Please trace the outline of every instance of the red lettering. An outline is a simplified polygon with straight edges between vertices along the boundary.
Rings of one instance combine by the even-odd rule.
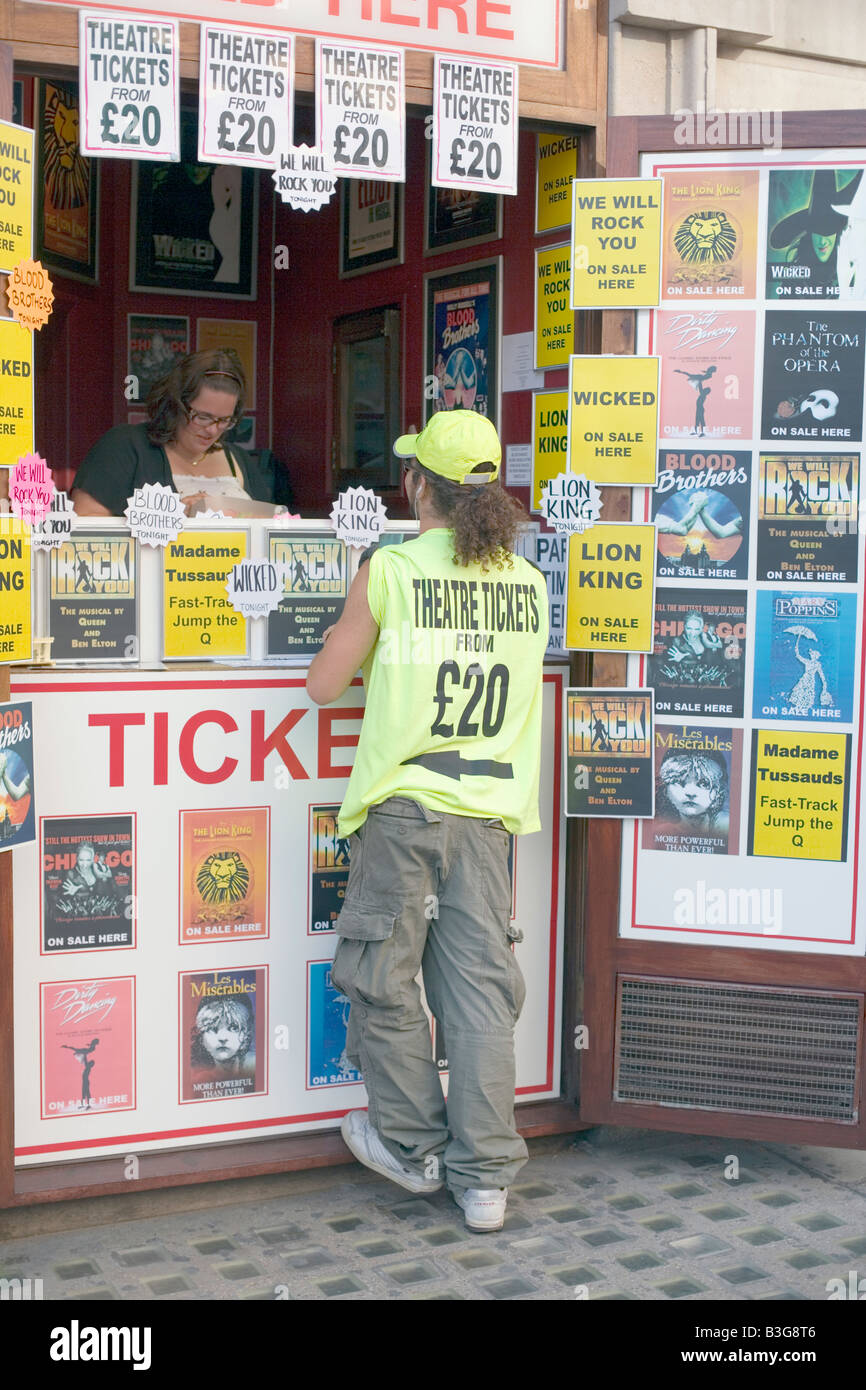
[[[502,4],[492,3],[492,0],[477,0],[477,32],[479,36],[483,36],[513,40],[514,36],[513,30],[505,30],[488,27],[487,20],[488,13],[510,15],[512,10],[510,4]]]
[[[168,771],[167,712],[156,712],[154,716],[153,780],[155,786],[165,786],[168,782]]]
[[[268,753],[277,752],[292,777],[301,780],[309,780],[309,775],[286,740],[286,736],[306,713],[306,709],[297,709],[289,712],[269,735],[264,735],[264,710],[251,710],[251,726],[250,781],[260,781],[264,780],[264,767]]]
[[[109,786],[124,786],[124,765],[125,727],[145,725],[146,719],[145,714],[92,714],[88,716],[89,727],[107,727],[109,731]]]
[[[195,735],[201,727],[207,724],[216,724],[227,733],[237,732],[238,726],[228,714],[218,710],[204,710],[194,715],[185,723],[181,732],[178,746],[179,760],[184,771],[190,779],[200,783],[211,784],[226,780],[237,767],[237,759],[226,757],[217,769],[210,771],[200,768],[195,759],[194,745]]]
[[[368,21],[372,19],[372,0],[362,0],[361,17],[363,20]],[[328,16],[339,16],[341,0],[328,0]]]
[[[381,19],[384,24],[389,22],[417,27],[420,23],[420,18],[417,16],[410,16],[397,14],[392,11],[391,6],[391,0],[382,0]]]
[[[457,31],[462,34],[469,34],[469,27],[465,11],[466,0],[428,0],[428,28],[436,31],[439,27],[439,9],[451,10],[457,21]]]
[[[340,719],[350,719],[361,723],[364,715],[364,708],[320,708],[318,716],[318,774],[320,778],[343,777],[349,776],[352,770],[351,766],[334,766],[331,756],[334,747],[357,747],[360,731],[347,735],[335,735],[333,731],[333,721]]]

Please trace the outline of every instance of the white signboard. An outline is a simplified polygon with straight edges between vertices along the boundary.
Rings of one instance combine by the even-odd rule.
[[[330,200],[335,191],[337,181],[332,168],[323,154],[307,145],[286,147],[280,151],[278,165],[272,175],[276,190],[284,203],[288,203],[293,209],[306,212],[319,210]]]
[[[293,88],[293,49],[291,36],[264,32],[201,26],[200,65],[200,107],[198,153],[199,161],[267,168],[275,168],[281,151],[292,144]]]
[[[563,62],[562,36],[564,0],[512,0],[508,3],[492,3],[488,0],[439,0],[428,4],[413,0],[361,0],[293,0],[268,7],[265,12],[270,27],[300,34],[376,44],[388,43],[411,49],[498,58],[526,65],[560,68]],[[241,25],[262,21],[261,0],[186,0],[149,0],[146,8],[149,15],[166,15],[186,20]],[[141,0],[117,0],[116,9],[127,13],[141,10]],[[43,0],[43,3],[74,5],[76,0]]]
[[[119,13],[81,10],[79,24],[80,82],[80,147],[83,154],[143,160],[179,161],[179,27],[176,21]]]
[[[434,66],[434,118],[432,184],[439,187],[480,189],[484,191],[516,195],[517,189],[518,73],[516,65],[464,61],[437,54]]]
[[[396,49],[341,45],[318,39],[316,47],[317,144],[339,176],[398,182],[405,182],[405,89],[403,52]]]

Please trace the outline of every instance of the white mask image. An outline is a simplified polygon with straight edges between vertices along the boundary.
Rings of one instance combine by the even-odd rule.
[[[832,391],[823,389],[811,392],[802,402],[800,406],[800,414],[810,412],[815,420],[824,420],[835,416],[839,403],[839,397]]]

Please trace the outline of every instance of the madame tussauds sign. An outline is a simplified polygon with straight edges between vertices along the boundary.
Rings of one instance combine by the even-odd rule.
[[[147,0],[114,0],[107,5],[92,4],[87,8],[168,16],[173,18],[283,29],[313,37],[350,39],[368,42],[388,42],[409,49],[459,52],[468,56],[499,58],[526,65],[556,67],[561,66],[561,12],[563,0]],[[76,0],[40,0],[44,3],[74,5]]]

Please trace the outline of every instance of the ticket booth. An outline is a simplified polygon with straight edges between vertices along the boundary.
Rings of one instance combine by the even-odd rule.
[[[526,548],[549,564],[552,608],[562,607],[562,564],[532,492],[532,453],[560,449],[556,397],[565,387],[568,354],[598,347],[599,316],[565,311],[555,284],[566,279],[570,180],[603,169],[606,72],[606,6],[554,4],[543,34],[529,4],[428,6],[426,29],[410,11],[331,5],[332,32],[293,6],[294,143],[316,144],[315,38],[397,46],[405,60],[405,178],[343,178],[320,211],[294,211],[277,193],[271,171],[198,159],[200,21],[239,25],[236,4],[165,7],[180,23],[180,160],[86,157],[80,136],[79,8],[71,4],[0,2],[0,117],[34,131],[34,255],[51,274],[55,299],[48,323],[34,335],[34,445],[64,489],[92,444],[112,426],[142,422],[148,386],[176,355],[226,345],[240,353],[249,383],[246,412],[234,439],[271,473],[274,500],[301,519],[288,526],[257,518],[190,523],[175,554],[135,542],[124,517],[76,520],[65,543],[33,557],[33,631],[41,661],[6,666],[12,700],[29,704],[34,728],[35,840],[0,856],[0,1206],[346,1162],[338,1130],[342,1113],[365,1103],[362,1083],[345,1058],[345,1012],[328,976],[347,850],[333,829],[363,708],[360,681],[333,708],[314,710],[303,693],[307,638],[281,648],[270,619],[213,627],[209,649],[182,619],[183,584],[224,586],[226,556],[315,558],[323,577],[316,622],[344,595],[358,556],[335,537],[330,510],[344,488],[366,486],[387,509],[386,542],[413,534],[388,444],[397,433],[421,426],[444,392],[494,417],[506,452],[504,483],[533,510]],[[587,680],[588,662],[563,650],[561,614],[544,673],[543,832],[513,847],[513,915],[531,994],[518,1039],[518,1123],[526,1136],[579,1129],[576,1050],[585,829],[564,819],[561,758],[564,688]],[[470,51],[519,65],[516,194],[453,191],[430,184],[434,57]],[[240,998],[248,1011],[247,1072],[234,1088],[203,1089],[190,1050],[202,997]],[[472,314],[476,346],[463,377],[445,372],[448,312]],[[100,906],[68,911],[78,879],[88,882],[88,849],[112,875]],[[77,582],[98,554],[107,590]],[[432,1020],[436,1055],[447,1079],[447,1042]],[[308,633],[287,603],[276,626]],[[120,113],[101,113],[106,131],[120,130]],[[156,139],[153,115],[141,121],[142,140]],[[245,138],[239,115],[224,148]]]

